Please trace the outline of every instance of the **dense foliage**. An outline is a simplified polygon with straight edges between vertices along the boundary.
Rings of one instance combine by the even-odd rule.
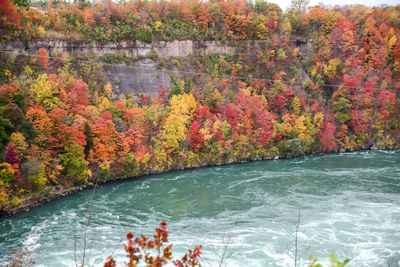
[[[219,40],[256,38],[262,39],[276,32],[280,27],[281,10],[277,5],[259,1],[255,5],[239,1],[220,2],[186,1],[130,1],[117,4],[111,1],[101,1],[94,3],[83,1],[72,3],[57,1],[52,1],[45,3],[38,7],[28,9],[15,7],[10,0],[2,0],[4,4],[4,30],[1,39],[10,40],[17,38],[33,39],[46,38],[88,40],[117,41],[122,39],[127,40],[140,40],[144,42],[155,40],[191,39],[200,40],[212,39]]]
[[[178,75],[171,75],[172,87],[154,96],[113,96],[112,85],[107,83],[100,64],[76,63],[67,55],[49,55],[45,49],[40,49],[38,58],[21,54],[16,57],[1,53],[0,70],[0,147],[4,161],[0,165],[0,207],[19,204],[23,195],[40,200],[45,194],[44,188],[58,188],[84,184],[98,177],[101,181],[161,171],[266,158],[307,155],[311,153],[376,148],[394,148],[399,146],[400,30],[400,6],[373,8],[354,6],[333,9],[320,6],[303,9],[292,9],[284,13],[276,5],[259,2],[253,4],[236,1],[226,2],[154,2],[133,1],[120,4],[101,2],[95,4],[50,2],[43,11],[16,5],[6,0],[2,0],[0,7],[2,38],[8,40],[19,38],[25,40],[41,37],[48,38],[50,33],[70,38],[109,40],[196,39],[214,39],[224,41],[235,39],[264,39],[256,43],[248,42],[238,44],[237,53],[205,55],[201,53],[185,58],[170,59],[178,70],[187,71]],[[304,50],[304,45],[296,45],[296,40],[308,39],[312,49]],[[189,74],[194,71],[208,74],[199,76]],[[302,80],[301,73],[311,78]]]
[[[339,52],[347,46],[355,44],[350,30],[374,27],[378,32],[388,34],[386,26],[398,28],[400,23],[400,11],[398,6],[375,8],[369,9],[363,6],[355,6],[343,8],[337,7],[330,9],[323,6],[319,6],[306,9],[302,0],[293,1],[293,5],[287,13],[283,12],[278,5],[261,0],[247,2],[234,0],[226,1],[200,1],[196,0],[186,1],[122,1],[118,3],[108,0],[104,0],[93,3],[83,0],[72,3],[62,1],[34,2],[30,8],[20,4],[14,5],[11,0],[2,0],[0,4],[1,24],[1,39],[5,40],[22,39],[26,40],[41,39],[62,39],[114,41],[127,40],[140,40],[148,43],[154,40],[171,40],[182,39],[205,40],[219,40],[268,39],[272,36],[279,36],[283,31],[287,37],[291,34],[312,35],[316,34],[331,35],[338,38],[343,30],[349,30],[341,44],[336,48],[335,52]],[[393,46],[397,40],[392,39]],[[352,51],[347,47],[347,53]],[[377,32],[369,32],[375,35]]]

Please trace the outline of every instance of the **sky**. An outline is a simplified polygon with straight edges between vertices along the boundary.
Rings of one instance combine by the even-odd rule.
[[[317,4],[321,3],[325,5],[330,5],[334,6],[336,5],[357,4],[362,4],[368,6],[378,6],[384,4],[391,5],[395,5],[400,4],[400,0],[310,0],[310,6],[319,5]],[[290,6],[291,0],[268,0],[267,2],[275,3],[279,5],[283,11],[284,10],[285,10]]]

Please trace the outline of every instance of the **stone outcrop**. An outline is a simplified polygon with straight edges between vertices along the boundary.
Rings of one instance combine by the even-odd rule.
[[[221,44],[214,41],[198,41],[186,40],[164,41],[157,41],[150,44],[138,41],[104,42],[98,42],[86,43],[73,41],[53,40],[47,40],[45,41],[33,41],[29,43],[29,47],[27,50],[23,41],[16,41],[0,43],[0,49],[3,50],[10,49],[14,55],[18,54],[19,50],[23,50],[28,53],[37,53],[40,48],[44,48],[51,53],[61,53],[66,52],[70,54],[77,54],[75,53],[86,54],[93,53],[98,56],[103,56],[107,54],[121,54],[133,59],[139,57],[148,57],[155,52],[159,58],[180,57],[184,57],[189,55],[192,53],[201,51],[205,53],[220,53],[235,52],[235,46],[231,45]]]
[[[100,57],[112,54],[122,56],[135,62],[131,67],[124,64],[103,64],[104,79],[112,85],[115,98],[125,94],[136,94],[153,95],[157,94],[160,88],[168,88],[172,85],[168,71],[178,71],[174,66],[167,61],[162,68],[159,65],[159,61],[150,59],[155,56],[158,60],[166,60],[172,57],[185,57],[191,54],[202,52],[206,54],[213,53],[222,53],[235,52],[235,44],[230,45],[220,44],[214,41],[206,41],[202,42],[198,41],[186,40],[164,41],[154,42],[150,44],[139,41],[122,41],[117,43],[111,42],[104,43],[100,42],[85,43],[81,42],[57,40],[48,40],[44,41],[30,41],[28,49],[23,42],[19,41],[0,43],[0,50],[9,50],[12,55],[16,56],[23,51],[28,54],[32,54],[37,55],[40,48],[45,48],[49,55],[67,53],[71,55],[81,55],[83,56],[91,54]]]
[[[92,54],[97,57],[101,57],[109,55],[117,55],[134,62],[131,67],[124,64],[104,64],[103,68],[104,80],[108,82],[112,85],[114,94],[113,98],[117,98],[122,95],[129,94],[136,94],[153,95],[157,94],[160,88],[164,88],[168,89],[171,85],[171,80],[168,72],[177,72],[176,67],[168,60],[172,57],[184,57],[194,54],[204,53],[205,54],[215,53],[220,54],[242,52],[251,54],[258,49],[263,47],[269,41],[257,40],[233,41],[224,44],[213,41],[194,41],[190,40],[158,41],[149,44],[138,41],[104,42],[94,42],[88,43],[72,41],[56,40],[44,40],[40,41],[33,41],[26,45],[23,41],[0,42],[0,50],[9,50],[12,55],[16,56],[23,51],[28,54],[37,55],[40,48],[45,48],[50,55],[57,54],[67,53],[74,56],[78,55],[83,56]],[[305,39],[296,38],[293,42],[294,46],[300,47],[302,57],[305,58],[312,50],[310,42]],[[299,74],[303,80],[307,79],[307,75],[303,72]],[[161,59],[166,64],[159,65]]]
[[[106,80],[112,84],[114,96],[116,98],[121,95],[132,94],[156,95],[161,87],[164,88],[170,88],[171,82],[168,72],[168,67],[158,68],[158,62],[157,62],[147,58],[135,62],[134,66],[128,66],[124,64],[108,65],[103,66]],[[174,70],[173,68],[169,67],[169,69]]]

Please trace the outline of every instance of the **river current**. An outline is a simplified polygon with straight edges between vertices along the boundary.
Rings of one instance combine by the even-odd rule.
[[[102,266],[107,256],[113,255],[121,267],[126,259],[122,244],[126,239],[126,233],[130,231],[136,234],[153,235],[155,229],[161,221],[165,220],[171,233],[169,239],[174,245],[173,254],[181,257],[187,249],[203,244],[201,262],[203,266],[218,266],[221,254],[226,246],[225,266],[293,266],[294,243],[299,210],[300,214],[297,249],[300,259],[300,266],[306,266],[310,255],[316,256],[321,263],[327,263],[333,251],[341,259],[350,258],[349,266],[399,266],[400,256],[400,151],[369,151],[361,152],[323,155],[287,160],[264,161],[173,172],[108,184],[96,190],[92,207],[92,216],[87,235],[87,261],[90,266]],[[82,258],[82,242],[91,191],[87,190],[49,203],[25,213],[8,218],[0,218],[0,266],[5,263],[8,249],[27,247],[38,266],[75,266],[75,250],[78,264]]]

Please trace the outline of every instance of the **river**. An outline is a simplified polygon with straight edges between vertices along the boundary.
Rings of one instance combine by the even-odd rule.
[[[203,244],[201,262],[203,266],[218,266],[219,256],[226,245],[228,257],[224,266],[293,266],[294,242],[299,209],[298,252],[300,256],[300,266],[305,266],[309,261],[307,256],[314,255],[323,263],[327,263],[330,255],[334,250],[340,259],[351,258],[349,266],[399,266],[400,256],[400,151],[369,151],[363,152],[321,155],[289,160],[263,161],[174,172],[148,176],[143,178],[108,184],[96,190],[93,201],[92,218],[88,230],[88,263],[92,266],[101,266],[107,256],[112,254],[122,267],[126,257],[122,244],[128,231],[137,234],[152,235],[160,222],[165,219],[171,232],[169,240],[175,244],[173,254],[180,257],[186,249]],[[0,252],[2,256],[0,263],[4,264],[8,249],[27,247],[38,266],[75,266],[74,250],[80,263],[82,255],[82,239],[88,211],[88,203],[91,191],[87,190],[49,203],[25,213],[8,218],[0,218]]]

